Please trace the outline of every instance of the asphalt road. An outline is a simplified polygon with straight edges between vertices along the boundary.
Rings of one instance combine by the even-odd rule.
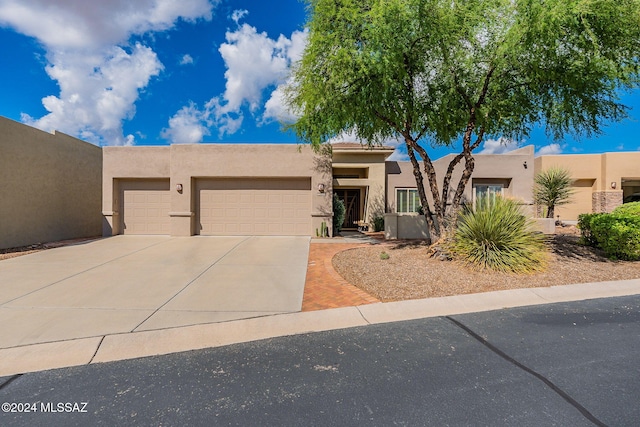
[[[347,426],[359,425],[500,426],[640,426],[640,295],[570,303],[565,303],[394,323],[280,338],[169,355],[26,374],[0,380],[0,401],[12,404],[9,410],[37,410],[29,413],[0,412],[0,426],[136,425]]]

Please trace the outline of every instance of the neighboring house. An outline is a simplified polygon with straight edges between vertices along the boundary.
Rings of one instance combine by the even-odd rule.
[[[307,146],[285,145],[229,144],[174,145],[167,147],[104,147],[103,214],[106,218],[104,235],[127,234],[164,234],[176,236],[205,235],[295,235],[316,236],[323,222],[331,229],[332,219],[332,191],[345,202],[346,212],[343,228],[352,229],[371,223],[374,218],[390,212],[418,223],[412,234],[401,229],[397,237],[420,237],[424,235],[415,212],[415,182],[409,162],[389,162],[385,160],[395,151],[392,147],[366,148],[354,143],[334,143],[330,155],[317,155]],[[465,195],[468,200],[483,192],[496,192],[521,199],[525,205],[531,205],[533,147],[526,147],[508,154],[476,156],[476,169]],[[442,178],[451,156],[433,162]]]
[[[557,207],[554,212],[562,220],[577,220],[579,214],[588,213],[610,212],[624,202],[636,201],[640,200],[640,152],[622,152],[618,153],[562,155],[544,155],[536,158],[534,170],[537,173],[555,165],[569,170],[574,181],[572,185],[573,195],[571,203]]]
[[[66,239],[97,236],[101,234],[102,218],[100,214],[102,170],[102,148],[58,132],[47,133],[0,116],[0,249],[15,247]]]

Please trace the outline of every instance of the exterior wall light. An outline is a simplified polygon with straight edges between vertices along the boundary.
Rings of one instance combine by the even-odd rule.
[[[611,182],[611,187],[612,189],[616,189],[617,183],[618,182]]]
[[[183,189],[183,185],[181,184],[177,184],[176,187],[177,192],[182,193]]]
[[[325,185],[323,183],[319,183],[318,186],[318,192],[320,193],[324,193],[325,191]]]
[[[527,169],[528,167],[526,160],[525,162],[524,160],[523,165],[524,169]]]

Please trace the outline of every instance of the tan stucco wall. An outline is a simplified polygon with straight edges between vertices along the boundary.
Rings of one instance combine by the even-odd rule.
[[[640,152],[623,152],[619,153],[560,155],[550,155],[540,156],[535,159],[535,173],[553,166],[565,168],[570,171],[574,182],[573,188],[574,194],[572,203],[556,207],[556,215],[559,215],[561,220],[576,220],[579,214],[595,212],[609,212],[621,203],[623,190],[623,180],[640,180]],[[615,182],[615,189],[611,186]]]
[[[100,236],[102,218],[100,214],[102,167],[102,148],[58,132],[50,134],[0,116],[0,206],[0,249],[80,237]]]
[[[479,181],[486,180],[496,180],[504,184],[505,196],[519,199],[526,206],[527,212],[532,214],[532,187],[534,171],[534,146],[529,146],[503,154],[474,154],[475,165],[473,174],[464,191],[464,200],[472,201],[474,179]],[[396,188],[416,188],[416,183],[411,162],[387,162],[387,212],[396,212]],[[454,155],[448,155],[433,162],[438,180],[439,194],[442,195],[442,185],[446,171]],[[453,171],[449,194],[451,199],[464,169],[464,159]],[[433,202],[427,176],[423,173],[425,188],[431,207]],[[526,161],[527,167],[523,167]]]
[[[104,218],[102,234],[106,236],[116,235],[122,232],[120,228],[121,223],[120,194],[119,180],[130,179],[169,178],[170,172],[170,147],[103,147],[103,169],[102,184],[103,188],[102,203],[102,211]]]
[[[371,224],[374,217],[381,216],[385,213],[385,159],[392,154],[393,150],[344,149],[338,149],[334,148],[332,158],[332,166],[334,170],[349,170],[355,168],[367,168],[368,172],[367,178],[355,179],[356,178],[344,179],[346,178],[333,179],[333,187],[338,188],[368,188],[367,203],[363,210],[365,215],[363,219],[364,222]]]
[[[119,178],[169,178],[171,194],[171,234],[177,236],[193,235],[195,228],[195,180],[199,178],[224,177],[310,177],[312,193],[312,227],[309,231],[309,235],[315,235],[315,230],[324,221],[331,227],[331,192],[318,193],[318,184],[323,183],[329,190],[331,183],[331,167],[323,164],[322,158],[315,155],[309,147],[286,144],[194,144],[189,145],[173,145],[169,147],[128,147],[106,148],[104,154],[104,177],[105,195],[103,199],[103,213],[112,226],[104,230],[104,235],[119,234],[119,218],[114,215],[110,220],[109,213],[117,212],[118,194],[116,186]],[[183,189],[181,193],[176,190],[177,184],[181,184]]]

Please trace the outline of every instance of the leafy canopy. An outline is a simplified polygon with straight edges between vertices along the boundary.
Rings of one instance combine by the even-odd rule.
[[[288,92],[289,104],[301,118],[292,127],[300,137],[316,146],[345,131],[355,132],[358,138],[371,144],[401,135],[435,144],[450,144],[462,137],[469,127],[481,136],[505,136],[517,139],[527,136],[535,124],[543,123],[551,136],[560,137],[567,133],[591,135],[600,132],[601,122],[624,118],[628,109],[619,102],[619,89],[638,86],[638,55],[640,44],[640,0],[375,0],[307,0],[310,13],[308,44]]]

